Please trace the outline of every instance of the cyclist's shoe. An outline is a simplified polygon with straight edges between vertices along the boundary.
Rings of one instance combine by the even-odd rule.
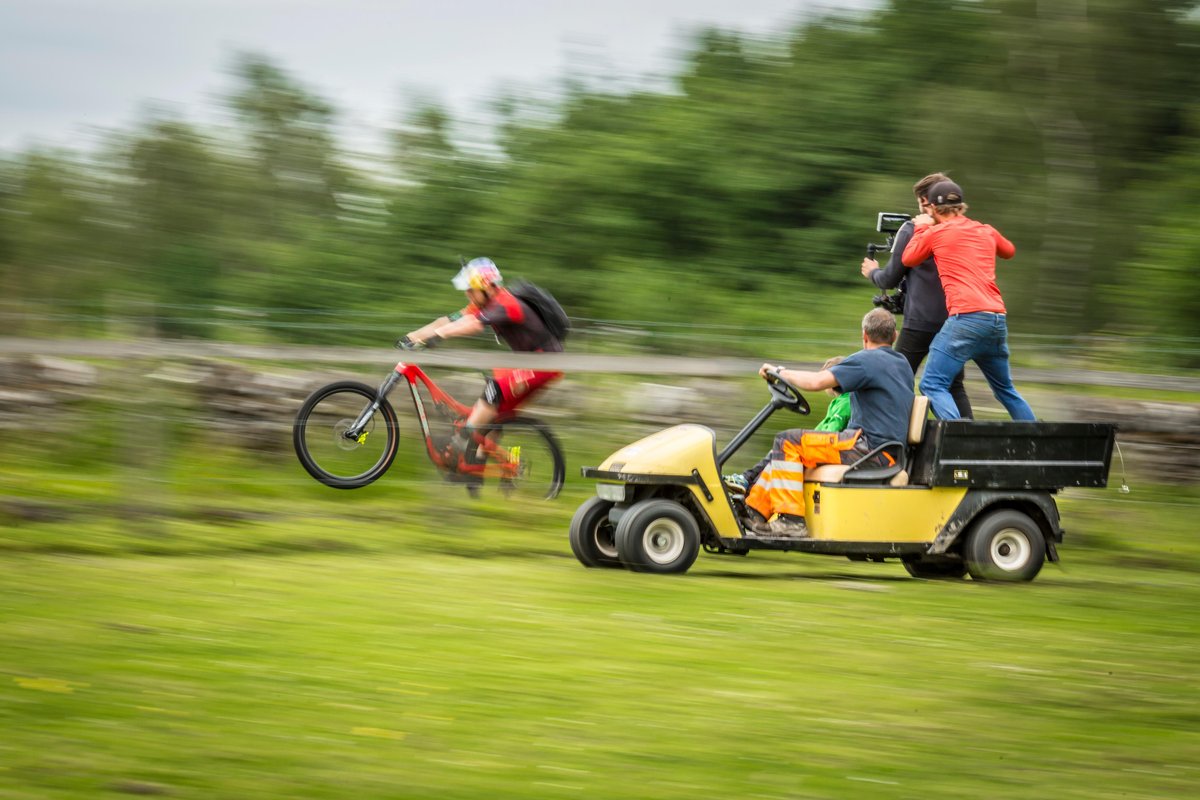
[[[450,483],[456,483],[465,485],[470,496],[475,497],[479,497],[479,491],[484,482],[483,476],[478,473],[459,472],[455,468],[442,473],[444,480]]]
[[[748,491],[748,483],[744,475],[739,472],[734,474],[726,475],[722,477],[722,481],[726,489],[731,493],[737,495],[745,495]]]

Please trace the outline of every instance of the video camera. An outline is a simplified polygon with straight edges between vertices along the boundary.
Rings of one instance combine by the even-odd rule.
[[[880,251],[892,252],[895,235],[906,221],[910,220],[911,216],[903,213],[889,212],[880,212],[877,217],[876,231],[886,234],[886,244],[871,243],[867,245],[868,257],[874,260]],[[907,276],[898,284],[894,294],[890,295],[885,290],[873,297],[872,302],[875,307],[881,307],[893,314],[898,316],[904,313]]]

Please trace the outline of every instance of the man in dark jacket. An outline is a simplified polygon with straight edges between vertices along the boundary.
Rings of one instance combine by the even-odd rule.
[[[874,259],[867,258],[862,261],[861,273],[881,289],[894,289],[908,275],[904,309],[904,324],[894,349],[905,357],[915,374],[927,355],[932,341],[947,320],[947,307],[943,288],[935,261],[932,256],[916,268],[910,270],[901,263],[901,256],[914,232],[913,222],[909,221],[903,224],[897,233],[891,255],[886,266],[882,270]],[[973,419],[973,412],[963,383],[964,374],[960,370],[949,389],[962,419]],[[941,173],[934,173],[923,178],[914,185],[913,191],[923,212],[928,189],[935,184],[948,179]]]

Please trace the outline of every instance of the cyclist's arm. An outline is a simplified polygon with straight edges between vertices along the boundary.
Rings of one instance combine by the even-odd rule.
[[[484,323],[474,315],[468,314],[452,321],[447,319],[446,323],[435,327],[432,334],[442,338],[450,338],[477,334],[484,330]]]
[[[437,328],[447,325],[451,321],[449,316],[443,316],[422,327],[408,333],[407,337],[414,341],[423,342],[432,335]]]

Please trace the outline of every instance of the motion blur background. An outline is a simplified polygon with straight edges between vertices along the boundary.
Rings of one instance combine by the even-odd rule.
[[[1030,347],[1088,364],[1175,370],[1200,366],[1200,295],[1190,281],[1200,250],[1195,228],[1200,125],[1196,3],[1152,0],[859,3],[857,9],[783,2],[614,4],[609,12],[556,10],[536,2],[500,9],[464,3],[453,16],[412,4],[188,4],[54,2],[4,6],[4,132],[0,179],[0,267],[5,333],[14,336],[113,337],[131,335],[270,342],[365,343],[390,338],[410,322],[455,305],[445,283],[460,254],[490,254],[503,268],[547,284],[583,324],[577,347],[597,345],[585,323],[616,320],[645,332],[656,350],[699,353],[786,354],[789,338],[852,326],[870,292],[856,268],[879,210],[912,210],[911,184],[929,171],[945,170],[966,187],[973,214],[999,227],[1018,245],[1018,258],[1000,269],[1020,358]]]
[[[815,4],[792,0],[658,0],[576,3],[23,0],[0,5],[0,564],[0,780],[0,797],[90,797],[101,791],[192,796],[700,796],[947,796],[1184,796],[1195,792],[1200,552],[1200,323],[1200,4],[1192,0],[917,0]],[[809,558],[700,561],[684,581],[585,571],[569,558],[565,526],[590,487],[577,469],[656,427],[687,420],[710,424],[723,442],[765,402],[753,370],[762,359],[809,365],[853,350],[874,289],[858,272],[878,211],[914,211],[911,184],[938,169],[964,185],[972,216],[995,225],[1017,245],[1017,258],[999,265],[1018,385],[1041,418],[1117,420],[1122,448],[1110,490],[1063,494],[1066,567],[1014,591],[910,581],[899,567]],[[558,502],[534,509],[468,499],[424,462],[402,397],[402,456],[375,486],[335,493],[304,476],[290,450],[291,417],[310,388],[346,376],[377,382],[394,361],[393,339],[463,302],[449,284],[461,256],[484,255],[553,291],[574,319],[568,375],[537,407],[565,443],[569,484]],[[425,357],[436,377],[468,401],[505,353],[486,336]],[[712,743],[799,745],[730,761]],[[967,372],[980,417],[1004,416],[974,371]]]

